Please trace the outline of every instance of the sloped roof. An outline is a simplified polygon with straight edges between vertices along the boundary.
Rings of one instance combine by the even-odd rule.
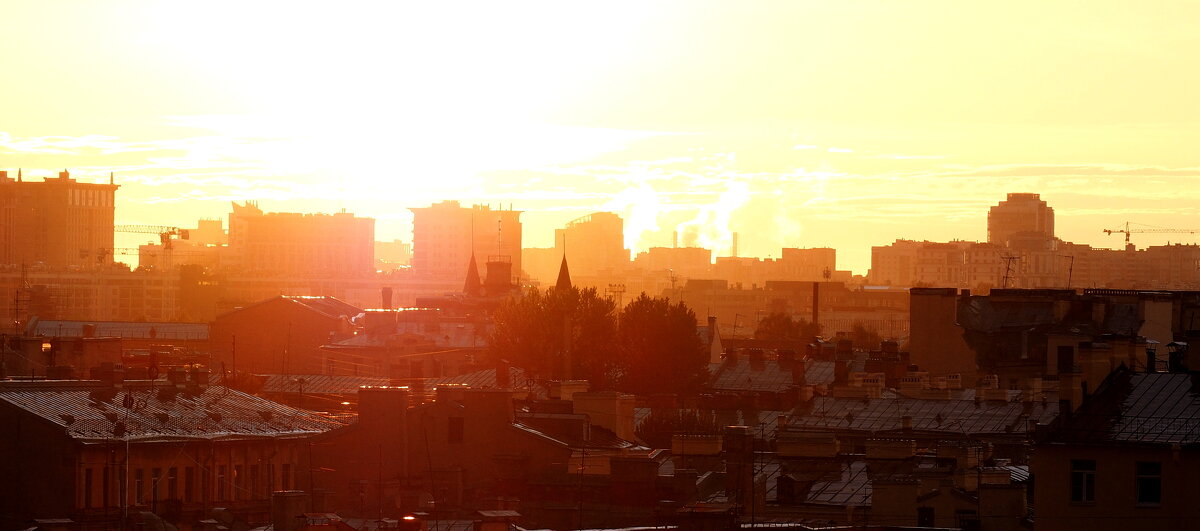
[[[491,368],[455,376],[448,376],[430,379],[425,382],[426,387],[435,387],[439,385],[460,384],[465,385],[473,389],[480,389],[497,388],[496,369]],[[510,388],[517,389],[530,389],[534,397],[545,398],[547,394],[545,389],[534,380],[528,377],[524,370],[516,367],[509,367],[509,374]]]
[[[326,296],[277,296],[242,307],[231,310],[218,315],[218,319],[224,316],[231,315],[249,308],[278,301],[287,301],[304,307],[331,319],[338,319],[344,316],[351,318],[365,311],[334,297]]]
[[[792,366],[795,362],[770,360],[754,361],[740,357],[734,361],[710,364],[710,389],[724,391],[783,392],[793,386],[792,377]],[[805,359],[806,366],[805,385],[827,385],[833,383],[835,361]],[[861,371],[863,367],[863,360],[854,360],[850,371]]]
[[[1068,419],[1063,419],[1061,426],[1052,436],[1052,440],[1091,443],[1118,442],[1164,444],[1191,444],[1200,442],[1200,392],[1192,375],[1181,373],[1136,373],[1120,368]]]
[[[789,419],[789,427],[876,432],[900,430],[903,426],[902,416],[910,416],[913,431],[938,432],[962,434],[991,434],[1026,433],[1028,420],[1032,419],[1047,425],[1057,416],[1058,404],[1055,400],[1029,402],[990,400],[948,400],[905,398],[852,398],[814,397],[811,401],[799,407]]]
[[[871,505],[872,484],[867,462],[859,460],[841,463],[837,470],[823,473],[813,480],[806,496],[804,503],[817,505],[829,505],[841,507],[848,506],[855,506],[862,507]]]
[[[84,326],[90,324],[96,326],[95,337],[113,337],[147,339],[204,340],[209,339],[209,324],[205,323],[94,321],[40,320],[32,330],[32,334],[48,337],[82,337]]]
[[[265,393],[300,393],[302,389],[305,394],[355,394],[361,386],[388,386],[390,382],[389,378],[364,376],[300,375],[271,374],[266,376],[261,391]]]
[[[113,393],[112,388],[95,381],[0,382],[0,401],[62,427],[67,436],[82,442],[109,442],[116,440],[148,441],[233,439],[271,437],[299,437],[328,431],[344,424],[311,412],[293,408],[221,386],[208,386],[195,394],[174,391],[174,387],[160,382],[126,382],[124,389]],[[120,422],[124,427],[124,434],[116,437],[114,430]],[[132,407],[124,408],[125,396],[131,397]]]

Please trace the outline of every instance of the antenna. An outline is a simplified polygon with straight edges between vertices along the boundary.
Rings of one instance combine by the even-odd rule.
[[[1020,260],[1020,256],[1010,255],[1001,255],[1000,257],[1005,263],[1005,271],[1002,282],[1002,288],[1008,288],[1009,281],[1012,275],[1013,269],[1013,262]]]

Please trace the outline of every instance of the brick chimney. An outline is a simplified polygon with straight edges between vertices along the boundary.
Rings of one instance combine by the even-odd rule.
[[[806,385],[807,364],[807,360],[799,360],[791,363],[792,384],[797,386]]]

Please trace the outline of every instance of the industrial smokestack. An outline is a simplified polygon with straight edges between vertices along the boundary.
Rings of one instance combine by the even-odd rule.
[[[738,243],[739,235],[736,231],[732,233],[732,238],[731,253],[732,257],[737,258],[738,256]]]
[[[812,301],[812,324],[819,326],[819,282],[813,282]]]
[[[678,231],[673,231],[673,235],[672,248],[678,248],[678,243],[679,235]]]

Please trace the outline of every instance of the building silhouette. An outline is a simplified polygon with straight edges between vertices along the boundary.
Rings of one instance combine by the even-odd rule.
[[[374,219],[357,217],[345,212],[330,214],[264,213],[253,201],[242,204],[232,203],[233,210],[229,216],[229,262],[241,270],[296,277],[350,277],[374,273]]]
[[[622,218],[612,212],[597,212],[569,222],[564,228],[555,230],[555,247],[561,256],[569,256],[571,266],[576,274],[582,276],[592,276],[603,270],[611,270],[625,267],[630,261],[629,250],[624,247],[624,231]]]
[[[521,273],[522,227],[519,219],[521,211],[507,210],[494,210],[484,204],[464,208],[456,201],[444,201],[427,207],[410,208],[414,215],[412,268],[417,275],[460,282],[465,280],[468,263],[473,255],[490,271],[486,264],[493,262],[510,262],[513,275]]]
[[[114,237],[114,196],[118,186],[111,184],[82,183],[70,178],[69,172],[64,169],[57,178],[47,178],[42,181],[24,181],[20,172],[15,180],[5,171],[0,171],[0,264],[40,264],[54,268],[111,263]]]
[[[1027,193],[1009,193],[1006,199],[990,209],[988,216],[988,242],[1000,245],[1011,245],[1014,236],[1023,233],[1034,233],[1050,240],[1054,237],[1054,210],[1041,200],[1039,194]]]

